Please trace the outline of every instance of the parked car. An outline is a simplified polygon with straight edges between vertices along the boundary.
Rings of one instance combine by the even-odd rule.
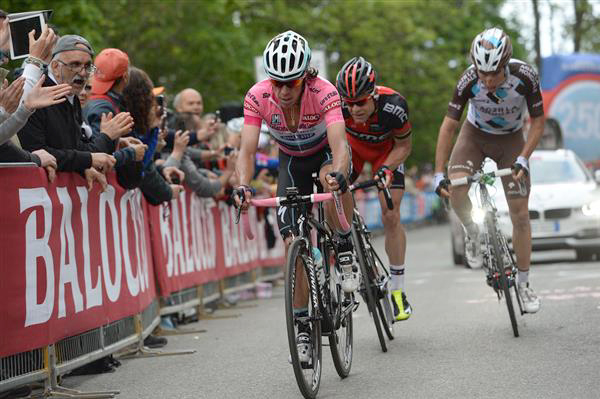
[[[572,150],[560,149],[558,150],[535,150],[530,159],[531,179],[532,183],[529,204],[529,210],[532,232],[532,251],[567,249],[574,249],[578,260],[585,261],[591,260],[595,254],[600,261],[600,170],[593,176]],[[512,224],[509,216],[508,209],[500,179],[496,179],[494,186],[489,188],[498,210],[500,228],[510,242],[512,237]],[[451,229],[453,259],[455,264],[467,264],[464,254],[464,233],[458,217],[451,211],[449,216]],[[497,169],[495,163],[488,159],[483,169],[489,171]],[[471,187],[469,194],[474,205],[477,204],[474,193],[475,188]]]

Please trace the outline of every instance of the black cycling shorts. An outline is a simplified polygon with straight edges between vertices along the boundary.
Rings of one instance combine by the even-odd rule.
[[[313,155],[301,157],[293,156],[287,154],[279,150],[279,162],[278,177],[277,196],[286,196],[286,187],[297,187],[300,195],[312,194],[314,181],[312,175],[316,173],[318,179],[318,174],[322,167],[332,163],[333,157],[330,148],[327,146]],[[296,218],[296,210],[283,206],[277,208],[277,221],[280,233],[284,239],[290,231],[292,222],[292,217]],[[322,188],[318,183],[318,191],[322,192]],[[349,176],[349,171],[347,171],[345,176]],[[349,168],[351,171],[351,161]]]

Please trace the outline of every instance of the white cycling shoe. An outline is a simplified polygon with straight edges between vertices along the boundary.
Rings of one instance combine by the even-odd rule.
[[[346,293],[350,293],[354,292],[358,289],[360,280],[360,275],[357,267],[354,262],[354,257],[351,251],[338,253],[338,264],[342,272],[340,277],[342,290]]]
[[[540,300],[535,293],[533,289],[529,287],[529,283],[519,283],[517,286],[524,310],[527,313],[535,313],[539,311],[541,304]]]

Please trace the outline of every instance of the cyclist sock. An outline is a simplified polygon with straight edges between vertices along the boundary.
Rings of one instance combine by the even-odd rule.
[[[518,270],[517,275],[517,284],[528,283],[529,281],[529,271],[524,271]]]
[[[391,283],[391,291],[400,290],[404,291],[404,265],[390,265]]]

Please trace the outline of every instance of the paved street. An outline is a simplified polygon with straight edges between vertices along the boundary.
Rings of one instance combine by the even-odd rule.
[[[415,312],[412,318],[396,326],[396,339],[389,343],[389,353],[381,353],[373,323],[363,303],[355,315],[354,359],[350,376],[343,381],[337,376],[329,352],[325,352],[320,398],[379,398],[394,397],[417,398],[600,398],[600,262],[576,263],[570,252],[538,256],[531,273],[532,285],[542,297],[542,309],[538,314],[519,317],[521,338],[513,337],[505,304],[497,301],[493,292],[485,283],[483,272],[451,265],[449,227],[444,225],[416,229],[408,232],[407,293]],[[288,353],[283,306],[283,287],[274,287],[272,299],[240,303],[240,308],[216,311],[217,315],[232,315],[237,317],[215,320],[203,320],[184,328],[207,328],[207,333],[169,337],[169,344],[165,349],[196,349],[193,355],[126,360],[116,373],[64,378],[64,386],[84,390],[121,389],[120,398],[301,398],[291,367],[287,362]],[[377,238],[378,250],[383,254],[383,238]]]

